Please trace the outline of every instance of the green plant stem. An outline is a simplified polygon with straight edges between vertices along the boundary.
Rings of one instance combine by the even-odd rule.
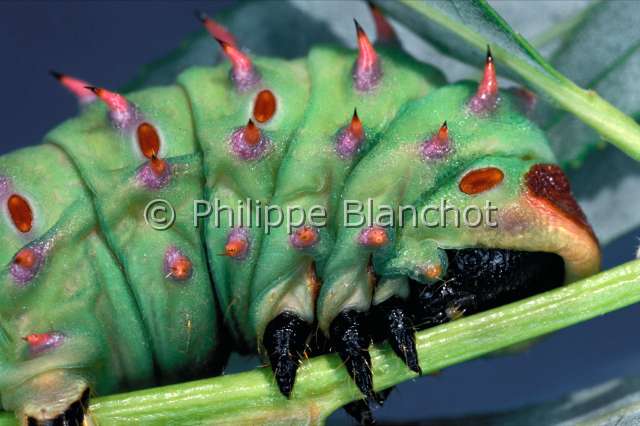
[[[211,424],[321,424],[328,415],[339,407],[361,397],[336,355],[311,358],[300,369],[293,397],[290,401],[280,395],[269,370],[263,367],[249,372],[93,399],[90,411],[98,425],[141,423],[148,424],[165,424],[169,422],[192,424],[205,421]],[[426,373],[437,371],[449,366],[502,349],[592,318],[640,301],[640,260],[622,265],[600,274],[543,294],[418,333],[417,344],[421,364]],[[416,377],[387,346],[371,349],[376,390],[380,390]],[[7,414],[0,418],[0,426],[15,425],[15,419]]]
[[[538,61],[539,66],[509,53],[499,45],[491,43],[485,38],[459,21],[453,20],[426,1],[406,0],[398,0],[406,8],[390,7],[391,3],[382,1],[376,2],[380,7],[418,34],[425,35],[422,26],[417,24],[417,19],[403,19],[405,14],[420,15],[453,32],[471,45],[483,50],[490,44],[493,55],[499,63],[509,67],[538,91],[545,94],[560,107],[572,113],[585,123],[593,128],[606,140],[610,142],[636,160],[640,160],[640,125],[598,95],[595,91],[582,89],[551,67],[523,37],[516,34],[517,41],[527,48],[528,53]],[[503,21],[497,14],[493,18]],[[486,10],[492,10],[488,5]]]

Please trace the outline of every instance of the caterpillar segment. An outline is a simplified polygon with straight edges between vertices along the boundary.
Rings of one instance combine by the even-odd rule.
[[[2,205],[0,260],[4,266],[1,274],[0,309],[0,385],[3,409],[15,411],[21,420],[33,424],[50,420],[75,422],[83,419],[78,403],[86,400],[90,386],[94,392],[103,393],[122,387],[153,384],[153,352],[149,338],[120,264],[110,249],[100,228],[90,195],[73,165],[59,147],[49,144],[28,148],[0,157],[0,201]]]
[[[306,218],[308,222],[298,223],[291,237],[286,226],[274,228],[263,240],[253,279],[250,310],[250,321],[259,340],[266,339],[265,330],[270,321],[277,321],[280,314],[295,315],[308,325],[315,323],[315,302],[319,288],[306,273],[313,264],[317,271],[322,271],[329,256],[339,219],[336,215],[343,183],[353,166],[375,146],[384,130],[401,106],[409,100],[425,95],[444,81],[441,74],[432,68],[416,62],[400,52],[382,50],[376,53],[360,27],[356,24],[361,46],[357,55],[334,47],[316,47],[308,55],[308,66],[311,77],[311,93],[303,119],[279,170],[272,203],[284,210],[295,208],[304,211],[296,219]],[[374,72],[367,68],[362,76],[360,66],[375,57],[378,65],[366,65],[377,70],[377,86],[363,91],[359,85]],[[288,357],[291,365],[297,365],[301,355],[300,351],[281,349],[282,355]],[[278,382],[281,389],[291,389],[295,378],[295,373]],[[313,213],[324,212],[326,226],[313,226]],[[393,83],[402,76],[405,83],[401,88]],[[266,346],[267,353],[275,348]]]
[[[387,342],[410,369],[420,375],[422,368],[415,349],[414,332],[567,283],[596,272],[601,258],[597,241],[541,131],[521,113],[532,105],[530,95],[498,89],[494,61],[489,50],[482,81],[447,84],[441,72],[402,53],[391,26],[373,5],[372,10],[380,43],[374,46],[356,21],[357,52],[333,46],[315,46],[304,59],[286,60],[248,55],[228,31],[200,12],[195,15],[217,41],[228,62],[214,67],[192,67],[179,74],[176,84],[123,95],[56,72],[54,76],[80,100],[82,113],[47,134],[44,145],[0,157],[1,259],[4,263],[0,296],[0,394],[3,408],[14,411],[28,424],[83,421],[88,396],[218,374],[230,350],[261,354],[270,364],[282,395],[295,398],[295,376],[302,358],[326,345],[339,354],[364,398],[345,407],[361,424],[372,423],[370,403],[383,403],[390,390],[376,392],[368,348],[372,342]],[[477,227],[459,223],[465,210],[485,213]],[[162,231],[149,228],[147,213],[167,215]],[[445,214],[418,212],[446,201]]]

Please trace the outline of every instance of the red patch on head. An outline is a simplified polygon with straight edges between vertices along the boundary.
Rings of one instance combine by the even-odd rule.
[[[583,212],[571,193],[570,184],[565,174],[559,166],[552,164],[537,164],[532,166],[528,173],[525,176],[525,181],[530,194],[536,197],[544,199],[548,201],[560,210],[570,219],[593,234],[593,232]]]

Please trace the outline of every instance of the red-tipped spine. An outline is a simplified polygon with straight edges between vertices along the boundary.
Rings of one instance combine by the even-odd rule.
[[[368,91],[376,87],[382,76],[382,70],[379,57],[376,52],[371,42],[358,22],[354,19],[356,30],[358,47],[359,51],[353,71],[353,78],[355,88],[360,91]]]
[[[492,111],[497,106],[498,96],[498,84],[496,72],[492,54],[489,46],[487,46],[487,54],[486,58],[483,78],[479,85],[476,93],[470,101],[470,106],[472,111],[478,113]]]
[[[196,10],[195,13],[196,16],[201,22],[207,31],[214,39],[218,39],[224,41],[230,45],[237,46],[236,41],[234,37],[226,28],[209,17],[206,13]]]
[[[372,2],[368,0],[367,4],[368,3],[374,22],[376,29],[377,37],[377,41],[381,43],[390,44],[399,44],[399,40],[395,31],[387,19],[379,8]]]
[[[135,108],[125,97],[117,93],[101,88],[90,86],[85,87],[90,90],[102,101],[106,104],[109,110],[111,119],[114,125],[119,128],[128,126],[134,119],[136,115]]]
[[[232,82],[239,91],[245,91],[250,89],[256,85],[260,80],[260,77],[251,60],[246,54],[239,50],[236,46],[221,39],[216,38],[221,47],[223,52],[230,61],[232,66],[231,75]]]
[[[50,69],[50,74],[62,85],[76,97],[79,103],[83,105],[92,102],[96,99],[96,95],[86,87],[91,85],[87,82],[64,74]]]

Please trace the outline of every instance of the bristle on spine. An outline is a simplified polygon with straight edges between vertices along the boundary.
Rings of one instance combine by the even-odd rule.
[[[353,75],[354,87],[360,91],[367,91],[371,90],[377,86],[382,76],[382,68],[380,63],[380,59],[375,50],[371,42],[358,22],[354,19],[356,30],[359,53],[354,66]]]
[[[218,39],[223,41],[233,46],[237,46],[236,40],[232,34],[223,26],[211,18],[205,13],[201,11],[196,10],[195,13],[196,16],[201,22],[207,31],[214,39]]]
[[[135,107],[122,95],[105,89],[91,86],[86,86],[86,88],[92,91],[100,100],[104,102],[109,110],[111,120],[115,127],[119,128],[123,128],[128,126],[134,122],[137,116]]]
[[[492,54],[489,46],[487,46],[487,53],[483,78],[478,87],[476,94],[471,99],[469,105],[470,109],[475,113],[482,113],[494,110],[498,102],[498,84],[495,67]]]
[[[49,73],[63,86],[76,97],[78,101],[81,105],[85,105],[96,100],[96,95],[86,87],[91,85],[87,82],[64,74],[50,69]]]
[[[399,40],[395,31],[387,19],[379,8],[371,1],[367,1],[368,6],[369,6],[376,29],[377,37],[377,41],[380,43],[388,44],[392,44],[399,45]]]
[[[258,72],[255,68],[249,56],[244,53],[235,46],[221,39],[216,38],[217,42],[219,43],[224,54],[230,61],[232,66],[231,75],[231,79],[236,89],[242,92],[250,89],[260,82],[260,76]]]

